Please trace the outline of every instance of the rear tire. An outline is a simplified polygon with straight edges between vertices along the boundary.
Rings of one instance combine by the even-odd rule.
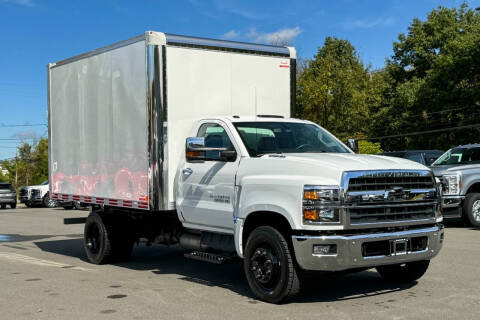
[[[272,303],[277,303],[285,302],[294,298],[300,291],[301,286],[300,275],[300,271],[291,252],[287,241],[281,233],[275,229],[269,226],[262,226],[253,230],[248,238],[245,250],[244,261],[244,271],[250,287],[255,296],[260,299]]]
[[[15,209],[16,207],[16,203],[10,205],[11,209]]]
[[[466,195],[463,207],[463,217],[466,224],[470,226],[476,227],[480,227],[480,193],[470,193]]]
[[[422,261],[418,261],[401,264],[385,266],[376,267],[377,272],[381,275],[381,277],[388,281],[402,283],[409,283],[413,282],[417,280],[423,276],[427,270],[430,262],[429,260],[424,260]]]
[[[85,225],[84,234],[84,247],[89,261],[95,264],[104,264],[128,259],[130,257],[133,247],[133,241],[127,232],[124,232],[123,224],[108,217],[102,216],[95,212],[92,212],[88,217]]]
[[[1,204],[0,207],[2,209],[6,209],[6,204]]]

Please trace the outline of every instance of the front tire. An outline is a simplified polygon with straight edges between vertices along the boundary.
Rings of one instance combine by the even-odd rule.
[[[418,261],[401,264],[394,265],[382,266],[376,268],[377,272],[381,275],[381,277],[388,281],[400,283],[409,283],[413,282],[417,280],[423,276],[427,270],[430,262],[429,260],[425,260],[421,261]]]
[[[84,235],[84,247],[89,261],[95,264],[103,264],[121,260],[125,260],[130,257],[133,247],[133,241],[127,232],[122,232],[123,231],[122,225],[108,217],[101,217],[98,213],[94,212],[89,215],[85,224]]]
[[[2,209],[6,209],[6,204],[1,204],[0,207]]]
[[[471,193],[467,194],[465,199],[463,209],[463,213],[464,221],[469,225],[475,227],[480,227],[480,193]]]
[[[11,209],[15,209],[16,207],[16,203],[13,203],[10,205]]]
[[[252,231],[248,238],[245,250],[244,261],[244,269],[250,288],[257,298],[272,303],[278,303],[285,302],[294,298],[300,291],[300,271],[295,262],[287,241],[281,233],[275,229],[269,226],[261,226]]]
[[[44,196],[42,201],[44,206],[44,207],[51,208],[55,208],[57,205],[56,201],[54,199],[50,198],[48,194]]]

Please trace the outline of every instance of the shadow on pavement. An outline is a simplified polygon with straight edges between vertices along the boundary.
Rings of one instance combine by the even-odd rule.
[[[183,257],[183,250],[178,246],[153,246],[149,247],[141,246],[134,249],[130,262],[116,263],[116,266],[132,270],[143,271],[150,271],[156,274],[174,274],[179,275],[181,280],[208,286],[221,287],[250,298],[254,298],[251,293],[244,275],[243,265],[240,260],[232,263],[219,266],[193,260],[188,260]],[[383,281],[376,272],[368,271],[349,274],[324,274],[309,280],[302,293],[293,303],[328,302],[361,298],[385,294],[392,292],[406,290],[416,284],[400,285]],[[88,261],[84,251],[82,238],[74,239],[34,242],[41,250],[53,253],[77,258],[83,261]]]

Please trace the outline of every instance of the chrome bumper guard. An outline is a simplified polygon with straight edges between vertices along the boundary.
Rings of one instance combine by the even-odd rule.
[[[387,233],[363,234],[344,236],[339,235],[329,236],[292,236],[292,240],[297,262],[304,270],[327,271],[338,271],[359,268],[401,263],[431,259],[438,254],[443,244],[444,232],[442,225],[437,225],[432,227]],[[405,240],[408,241],[413,238],[427,236],[428,241],[425,249],[420,251],[407,251],[400,254],[396,253],[391,253],[387,255],[371,256],[364,256],[362,248],[364,243],[393,240],[392,242]],[[335,254],[314,254],[313,249],[314,245],[336,245],[337,251]]]

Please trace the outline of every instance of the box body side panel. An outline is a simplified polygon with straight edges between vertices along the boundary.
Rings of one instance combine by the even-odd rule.
[[[51,191],[55,193],[135,201],[145,201],[148,194],[148,178],[147,105],[146,96],[147,88],[146,75],[145,42],[140,41],[135,43],[59,66],[50,69],[49,115],[50,119],[50,171]]]
[[[250,116],[258,114],[269,114],[290,117],[290,59],[284,57],[270,56],[169,46],[167,44],[166,55],[166,85],[168,112],[167,124],[168,128],[168,186],[169,204],[174,205],[174,180],[178,164],[184,155],[186,137],[196,134],[191,132],[192,127],[196,121],[202,118],[234,115],[245,116]]]

